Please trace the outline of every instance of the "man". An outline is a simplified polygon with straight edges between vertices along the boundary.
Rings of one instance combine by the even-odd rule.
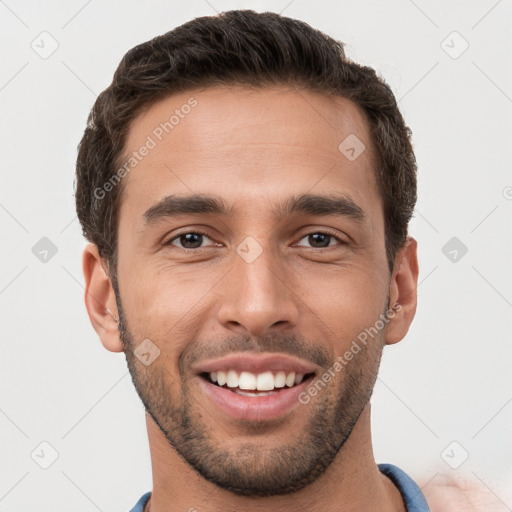
[[[429,511],[424,495],[412,479],[395,465],[376,464],[372,452],[369,403],[384,346],[402,341],[415,315],[418,268],[415,242],[406,231],[416,202],[416,165],[408,131],[390,88],[371,70],[348,60],[341,44],[303,23],[271,13],[232,11],[217,16],[198,18],[126,53],[109,87],[96,99],[78,152],[76,190],[77,212],[89,244],[84,252],[85,300],[91,321],[106,349],[125,353],[135,387],[145,407],[153,475],[153,490],[143,495],[131,512],[204,511]]]

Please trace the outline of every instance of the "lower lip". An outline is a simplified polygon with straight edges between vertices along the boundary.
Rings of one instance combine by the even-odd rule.
[[[233,418],[245,420],[270,420],[278,418],[288,413],[296,406],[300,404],[298,400],[299,394],[306,389],[313,376],[311,376],[301,383],[290,388],[281,388],[281,390],[271,395],[249,397],[237,394],[237,393],[226,388],[213,384],[203,377],[199,377],[201,385],[206,394],[210,397],[221,410]]]

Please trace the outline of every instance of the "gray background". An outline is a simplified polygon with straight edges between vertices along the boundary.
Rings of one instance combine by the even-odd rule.
[[[489,488],[503,503],[503,510],[512,510],[512,389],[510,376],[512,292],[512,181],[510,148],[512,101],[511,42],[512,1],[436,2],[403,0],[362,2],[250,1],[197,0],[192,2],[71,0],[66,2],[0,0],[0,40],[3,61],[0,68],[1,152],[0,226],[2,237],[0,276],[0,450],[0,511],[127,511],[152,484],[144,412],[127,371],[124,355],[106,352],[89,324],[83,300],[81,253],[85,244],[74,210],[73,185],[76,150],[95,96],[109,84],[118,62],[127,50],[192,18],[234,8],[276,11],[305,21],[344,42],[351,57],[378,70],[392,86],[413,136],[419,167],[419,200],[410,233],[419,241],[420,276],[418,313],[406,340],[386,349],[373,401],[374,442],[377,461],[398,464],[424,486],[434,485],[443,473],[463,474]]]

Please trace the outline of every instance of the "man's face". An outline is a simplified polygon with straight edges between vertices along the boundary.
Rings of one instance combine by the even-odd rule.
[[[125,149],[127,156],[148,142],[148,135],[156,143],[125,179],[120,210],[118,238],[118,303],[121,335],[135,386],[148,412],[176,451],[207,480],[240,495],[274,495],[298,490],[317,478],[331,464],[350,433],[373,390],[384,341],[382,331],[368,342],[332,379],[304,404],[298,398],[347,352],[360,333],[375,325],[387,309],[390,277],[385,252],[383,206],[374,175],[370,136],[363,116],[352,102],[301,90],[228,88],[215,88],[174,95],[151,106],[132,123]],[[198,201],[173,205],[170,200],[194,195],[213,199],[230,210],[222,214]],[[148,366],[133,354],[138,345],[149,338],[150,355],[160,353]],[[361,146],[341,152],[338,146],[352,133],[367,147],[355,160]],[[168,133],[157,128],[179,109],[180,114]],[[305,195],[341,200],[335,208],[329,202],[312,201]],[[222,387],[211,380],[220,377],[225,372],[229,382]],[[262,392],[244,389],[259,381]],[[293,373],[304,375],[303,382],[295,384]]]

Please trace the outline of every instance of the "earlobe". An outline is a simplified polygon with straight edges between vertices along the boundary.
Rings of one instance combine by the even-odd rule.
[[[398,251],[395,261],[395,267],[391,278],[389,294],[390,300],[389,322],[387,326],[385,340],[386,344],[393,344],[402,340],[406,335],[415,315],[417,303],[418,266],[417,253],[417,241],[409,236],[404,246]]]
[[[119,317],[111,280],[107,274],[105,261],[99,254],[96,244],[88,244],[84,250],[83,257],[83,269],[85,281],[85,302],[90,321],[106,349],[113,352],[123,352],[123,345],[119,337],[118,322]]]

